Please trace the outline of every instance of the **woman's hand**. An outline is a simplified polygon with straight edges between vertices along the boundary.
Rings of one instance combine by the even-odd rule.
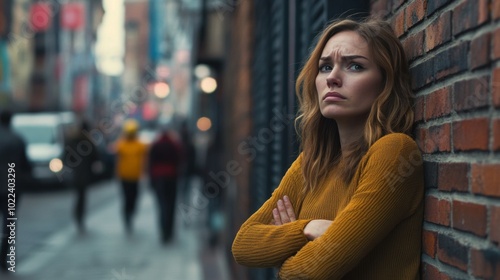
[[[311,220],[306,226],[303,231],[305,236],[311,241],[314,240],[322,235],[332,223],[332,221],[330,220],[326,220],[319,219],[315,220]]]
[[[273,215],[273,219],[272,224],[277,225],[282,225],[286,223],[296,221],[296,218],[294,210],[292,205],[288,196],[284,195],[283,199],[279,199],[277,203],[277,207],[273,209],[272,213]]]

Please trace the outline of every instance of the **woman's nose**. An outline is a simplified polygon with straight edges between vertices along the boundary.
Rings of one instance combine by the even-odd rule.
[[[340,72],[338,68],[339,67],[334,67],[328,75],[327,78],[327,83],[328,87],[341,87],[342,85],[342,81]]]

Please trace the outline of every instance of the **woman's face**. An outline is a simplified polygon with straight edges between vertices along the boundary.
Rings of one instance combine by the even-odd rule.
[[[350,122],[355,121],[365,121],[368,114],[374,101],[382,89],[383,84],[381,71],[375,63],[368,44],[356,31],[343,31],[336,34],[329,39],[323,50],[320,58],[318,62],[319,71],[316,78],[316,87],[318,94],[320,111],[324,117],[340,121],[345,120]]]

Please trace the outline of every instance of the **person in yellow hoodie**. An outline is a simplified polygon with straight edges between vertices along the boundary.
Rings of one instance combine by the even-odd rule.
[[[115,147],[116,155],[117,175],[121,183],[124,197],[123,211],[125,226],[128,233],[131,233],[132,229],[132,218],[135,212],[138,194],[139,181],[145,170],[145,159],[147,152],[147,145],[139,141],[137,135],[139,127],[139,123],[134,119],[127,119],[123,125],[123,135],[117,142]]]

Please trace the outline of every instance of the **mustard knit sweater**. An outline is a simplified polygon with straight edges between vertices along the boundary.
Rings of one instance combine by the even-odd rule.
[[[301,168],[301,156],[293,163],[268,201],[242,225],[233,242],[232,250],[235,260],[242,265],[256,267],[279,267],[279,279],[325,279],[388,280],[392,279],[403,280],[419,279],[424,187],[421,155],[414,140],[405,134],[395,133],[384,136],[373,144],[362,159],[350,184],[346,184],[336,177],[338,167],[332,170],[326,180],[312,191],[303,192],[304,181]],[[298,220],[278,226],[271,225],[272,210],[284,195],[289,195]],[[308,241],[303,232],[304,227],[313,219],[326,219],[334,221],[324,234],[313,241]]]

